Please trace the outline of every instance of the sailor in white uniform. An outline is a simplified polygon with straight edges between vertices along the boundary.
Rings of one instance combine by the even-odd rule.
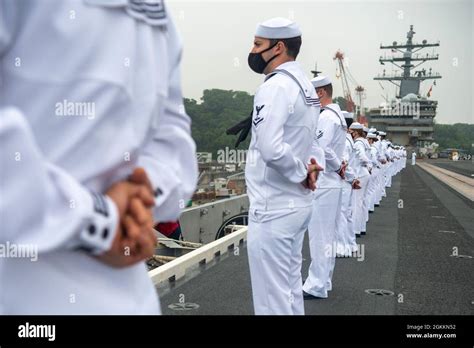
[[[407,157],[407,153],[406,150],[403,146],[401,147],[402,151],[402,169],[406,168]]]
[[[398,163],[397,169],[397,173],[401,171],[403,168],[403,149],[402,151],[401,146],[398,146],[396,147]]]
[[[390,146],[391,142],[387,139],[386,138],[386,133],[382,133],[382,148],[385,156],[387,160],[387,163],[385,169],[385,185],[386,189],[391,187],[391,182],[393,169],[393,165],[392,152]]]
[[[358,185],[359,182],[356,177],[356,170],[354,167],[354,143],[348,128],[346,135],[345,147],[343,155],[343,160],[348,164],[345,173],[345,179],[343,183],[341,198],[341,204],[340,215],[337,220],[336,227],[337,257],[348,257],[352,255],[352,253],[358,250],[353,225],[351,200],[353,189],[361,189]],[[347,126],[350,126],[353,122],[353,114],[342,110]]]
[[[371,187],[370,182],[372,179],[372,174],[373,164],[371,158],[371,148],[367,138],[369,132],[369,128],[363,125],[363,137],[358,140],[362,140],[365,147],[365,151],[366,155],[370,162],[369,172],[370,174],[369,181],[367,185],[367,189],[364,194],[363,204],[364,220],[364,227],[361,233],[366,235],[366,225],[369,220],[369,201],[371,194]]]
[[[358,168],[357,177],[360,183],[361,189],[353,191],[352,204],[354,207],[353,216],[354,226],[356,237],[366,233],[366,222],[365,220],[366,216],[363,207],[363,201],[367,191],[368,183],[370,178],[371,162],[367,156],[365,143],[363,140],[363,125],[357,122],[355,122],[350,126],[351,134],[354,140],[355,163],[354,167]]]
[[[372,162],[372,170],[369,182],[368,193],[368,209],[369,213],[373,213],[375,209],[375,205],[376,199],[378,195],[379,186],[380,168],[379,157],[376,145],[377,137],[375,133],[368,132],[367,139],[370,145],[370,158]]]
[[[401,154],[400,147],[396,145],[394,146],[393,147],[394,151],[395,163],[395,167],[394,176],[400,172],[401,168]]]
[[[136,166],[143,167],[148,181],[147,185],[155,194],[154,219],[161,221],[175,220],[194,191],[197,178],[195,144],[190,135],[190,119],[184,111],[180,85],[180,68],[181,46],[176,29],[162,1],[132,2],[124,0],[87,0],[71,2],[58,0],[0,0],[0,67],[2,83],[0,99],[0,126],[2,179],[0,183],[0,208],[1,222],[0,244],[33,246],[39,254],[34,263],[28,258],[0,258],[0,312],[8,314],[159,314],[160,310],[157,294],[143,262],[120,268],[111,267],[112,259],[105,259],[127,222],[123,221],[118,199],[103,195],[111,186],[125,183]]]
[[[314,86],[323,106],[317,127],[317,140],[325,155],[325,167],[318,179],[318,186],[314,194],[313,207],[311,219],[308,229],[311,258],[311,262],[308,272],[308,276],[303,286],[306,298],[316,297],[321,298],[328,298],[328,293],[332,288],[332,276],[335,264],[336,250],[336,223],[340,215],[342,189],[345,169],[347,164],[343,159],[347,127],[342,111],[338,105],[332,102],[332,85],[330,79],[324,76],[318,76],[311,81]]]
[[[374,127],[369,131],[374,134],[375,134],[375,138],[371,146],[375,146],[375,150],[376,151],[372,150],[376,155],[378,169],[377,172],[376,186],[372,204],[374,208],[379,206],[382,196],[382,188],[383,168],[384,158],[381,152],[380,139],[379,132]]]
[[[396,175],[398,173],[399,163],[399,159],[398,148],[396,145],[392,144],[391,143],[391,147],[394,164],[394,168],[393,170],[392,177]]]
[[[376,130],[377,138],[377,142],[375,142],[375,146],[377,150],[377,152],[378,160],[380,168],[378,180],[378,184],[376,197],[375,202],[375,206],[379,206],[382,199],[385,191],[384,184],[384,167],[386,163],[386,159],[382,151],[382,146],[380,132]]]
[[[396,160],[393,146],[390,140],[387,140],[387,149],[386,153],[389,160],[388,161],[390,165],[388,171],[387,182],[386,187],[390,188],[392,184],[392,178],[395,172],[396,168],[395,160]]]
[[[385,162],[383,168],[383,191],[382,196],[386,198],[386,189],[388,182],[388,178],[390,165],[391,163],[387,152],[388,144],[386,139],[386,133],[380,130],[379,134],[381,138],[380,143],[382,156],[385,158]]]
[[[411,164],[414,165],[416,165],[416,153],[414,150],[412,153],[412,160]]]
[[[320,102],[312,85],[299,64],[295,62],[301,43],[301,32],[297,24],[289,20],[281,18],[273,18],[258,25],[255,35],[253,48],[248,60],[250,68],[255,72],[266,74],[265,82],[258,88],[254,98],[252,134],[245,174],[250,205],[247,244],[255,315],[270,314],[304,315],[301,272],[302,258],[302,243],[311,215],[312,192],[308,187],[314,188],[314,178],[310,178],[317,168],[315,164],[308,165],[320,110]]]

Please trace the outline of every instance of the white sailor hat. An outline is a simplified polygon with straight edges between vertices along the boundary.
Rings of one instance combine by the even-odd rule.
[[[353,122],[349,128],[350,129],[358,130],[358,129],[362,130],[363,129],[363,125],[357,122],[354,122],[354,124]]]
[[[379,135],[382,136],[386,136],[386,133],[382,131],[379,131]]]
[[[369,128],[365,126],[363,126],[363,131],[367,133],[369,132]]]
[[[370,128],[369,131],[371,133],[375,133],[377,131],[376,128]]]
[[[315,88],[319,88],[330,84],[332,83],[330,79],[328,77],[324,76],[320,75],[322,76],[318,76],[312,79],[311,82]]]
[[[344,117],[344,118],[349,119],[353,119],[353,113],[351,113],[346,111],[342,111],[342,113]]]
[[[372,133],[368,133],[367,138],[372,139],[377,139],[377,138],[376,134]]]
[[[303,35],[298,25],[294,22],[290,20],[285,18],[278,17],[270,19],[258,24],[255,35],[256,37],[260,37],[268,39],[285,39],[297,37]]]

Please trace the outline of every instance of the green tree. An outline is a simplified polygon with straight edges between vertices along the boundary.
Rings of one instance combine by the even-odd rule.
[[[227,147],[233,148],[236,140],[236,136],[227,135],[225,130],[247,117],[251,111],[253,106],[253,97],[246,92],[229,90],[211,89],[209,90],[204,90],[200,103],[193,99],[185,99],[184,103],[186,111],[192,120],[192,133],[193,137],[196,142],[198,151],[207,152],[212,152],[215,158],[218,150]],[[249,139],[238,147],[246,150],[249,144]]]
[[[456,148],[465,150],[471,153],[473,152],[472,144],[474,144],[474,125],[472,124],[457,123],[452,125],[440,124],[435,124],[434,129],[434,139],[439,145],[440,149],[452,148]]]
[[[339,96],[333,99],[333,103],[338,104],[340,106],[341,110],[347,110],[347,100],[343,97]]]

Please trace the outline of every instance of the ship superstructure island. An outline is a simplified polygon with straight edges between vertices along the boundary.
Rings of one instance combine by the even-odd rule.
[[[378,108],[371,109],[368,114],[368,119],[371,126],[384,131],[393,142],[401,145],[415,147],[423,147],[433,141],[433,128],[438,102],[430,99],[432,89],[436,84],[436,80],[441,78],[441,74],[434,72],[431,68],[427,69],[419,67],[429,61],[438,60],[439,54],[434,54],[434,48],[439,47],[441,43],[430,43],[425,40],[419,43],[413,41],[414,33],[412,24],[407,34],[407,40],[405,44],[394,42],[390,45],[381,45],[379,49],[390,50],[391,54],[380,57],[379,61],[381,65],[392,64],[395,68],[393,72],[387,74],[386,69],[378,76],[374,80],[390,82],[396,86],[396,97],[391,100],[386,99]],[[426,95],[422,95],[420,89],[424,80],[434,80]],[[433,53],[426,53],[426,48],[433,48]]]

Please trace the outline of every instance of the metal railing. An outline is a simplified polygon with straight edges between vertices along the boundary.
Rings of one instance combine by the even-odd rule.
[[[198,248],[165,264],[150,271],[148,273],[155,286],[161,285],[165,282],[172,282],[184,277],[189,271],[197,267],[201,264],[206,264],[212,261],[217,257],[227,252],[232,251],[246,240],[247,234],[247,226],[236,226],[231,227],[233,228],[233,232],[219,239]]]

